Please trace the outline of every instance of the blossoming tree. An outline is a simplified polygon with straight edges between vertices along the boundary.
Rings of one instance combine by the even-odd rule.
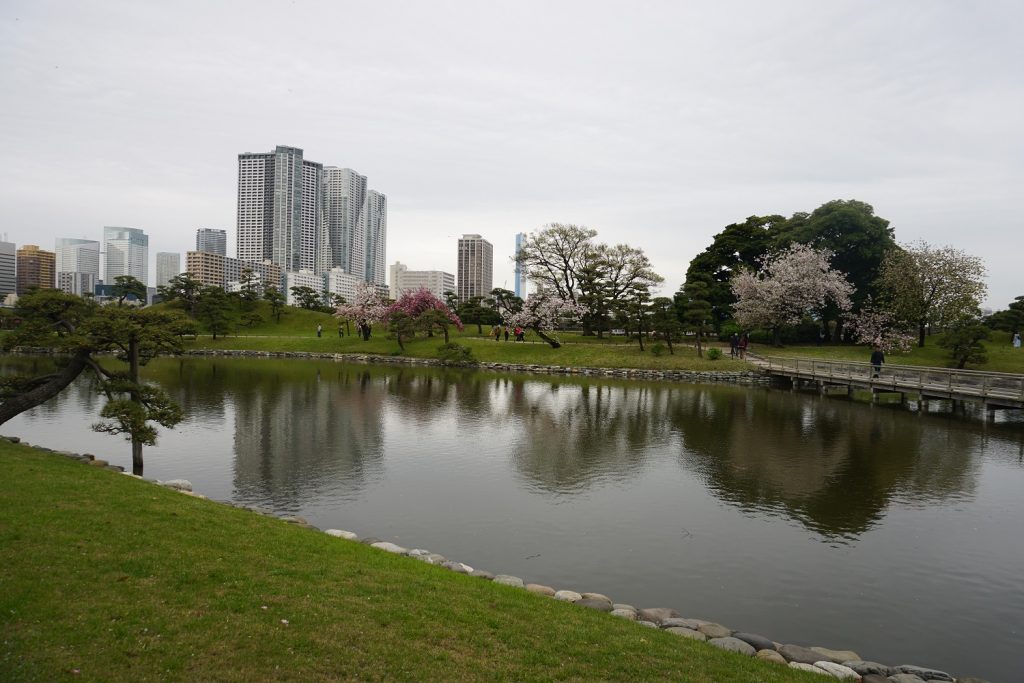
[[[341,305],[336,308],[335,317],[355,320],[363,340],[369,340],[372,323],[384,321],[387,317],[388,305],[384,298],[380,295],[376,289],[369,286],[364,282],[359,282],[356,287],[355,297],[351,303]]]
[[[449,327],[453,325],[461,331],[464,325],[458,316],[450,309],[446,303],[426,288],[404,292],[399,299],[386,309],[385,318],[389,321],[399,313],[403,314],[411,321],[415,321],[416,326],[431,333],[435,329],[439,329],[444,335],[445,343],[449,343]],[[407,326],[403,322],[402,329]],[[401,336],[399,338],[401,347]]]
[[[562,297],[552,290],[546,289],[530,295],[523,305],[522,309],[517,312],[506,311],[503,315],[504,322],[509,326],[526,328],[530,329],[553,348],[559,348],[562,344],[554,337],[547,334],[556,328],[560,320],[567,318],[577,319],[582,316],[585,310],[583,306]]]

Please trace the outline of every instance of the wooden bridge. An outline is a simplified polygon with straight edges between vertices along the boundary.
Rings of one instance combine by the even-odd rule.
[[[825,391],[829,386],[846,387],[849,393],[858,388],[875,392],[891,392],[928,398],[977,401],[989,408],[1024,408],[1024,375],[1011,373],[986,372],[929,367],[884,364],[877,378],[870,363],[850,361],[831,361],[808,358],[784,357],[760,357],[752,359],[757,365],[774,376],[786,377],[792,380],[816,382]]]

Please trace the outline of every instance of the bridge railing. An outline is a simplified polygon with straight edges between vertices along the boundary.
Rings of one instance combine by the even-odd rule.
[[[883,364],[876,378],[872,364],[861,361],[839,361],[800,357],[763,356],[763,360],[769,372],[838,383],[852,382],[869,384],[873,387],[901,390],[917,389],[926,393],[930,392],[970,394],[976,396],[1009,399],[1024,402],[1024,374],[1005,373],[890,364]]]

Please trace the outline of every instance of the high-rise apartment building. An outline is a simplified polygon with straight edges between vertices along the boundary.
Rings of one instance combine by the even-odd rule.
[[[196,251],[217,254],[222,256],[226,256],[227,242],[227,230],[219,229],[199,228],[196,232]]]
[[[25,245],[16,251],[16,286],[17,294],[21,295],[33,288],[48,289],[54,288],[56,283],[55,274],[56,257],[54,252],[42,250],[37,245]]]
[[[413,271],[400,262],[395,262],[389,269],[389,297],[397,300],[402,294],[408,291],[414,291],[425,288],[442,300],[447,292],[455,292],[455,278],[453,274],[441,271]]]
[[[17,290],[16,269],[17,258],[16,253],[17,249],[15,244],[10,242],[0,241],[0,300],[11,294],[15,294]]]
[[[304,158],[303,149],[279,146],[272,153],[245,153],[239,155],[238,213],[237,233],[238,259],[252,262],[269,260],[281,267],[283,272],[311,271],[317,274],[325,274],[336,268],[382,287],[385,281],[386,222],[386,195],[367,189],[367,178],[350,169],[323,165]]]
[[[280,268],[268,261],[256,263],[205,252],[189,251],[186,255],[186,271],[203,285],[220,287],[230,291],[233,283],[240,282],[242,270],[249,269],[254,273],[262,288],[270,286],[280,288],[282,283],[282,273]]]
[[[81,296],[94,293],[100,272],[100,242],[93,240],[70,238],[58,238],[55,243],[56,265],[56,286],[64,292]]]
[[[105,253],[104,284],[113,285],[117,276],[126,275],[134,277],[144,284],[148,285],[148,237],[143,230],[135,228],[104,226],[104,247]]]
[[[181,257],[180,253],[174,252],[158,252],[156,255],[156,278],[155,287],[166,286],[171,279],[183,272],[181,269]]]
[[[514,273],[514,292],[517,297],[524,298],[525,290],[524,274],[518,259],[520,251],[527,237],[527,233],[517,233],[515,236],[515,249],[514,253],[516,258]]]
[[[460,302],[464,302],[475,296],[488,296],[493,288],[493,246],[478,234],[465,234],[458,240],[457,293]]]

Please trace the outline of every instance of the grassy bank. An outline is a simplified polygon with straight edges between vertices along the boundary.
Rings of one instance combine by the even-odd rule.
[[[0,585],[0,681],[102,680],[107,681],[188,680],[233,681],[419,680],[577,680],[816,681],[817,676],[757,661],[585,609],[452,572],[157,486],[0,440],[0,548],[5,559]]]

